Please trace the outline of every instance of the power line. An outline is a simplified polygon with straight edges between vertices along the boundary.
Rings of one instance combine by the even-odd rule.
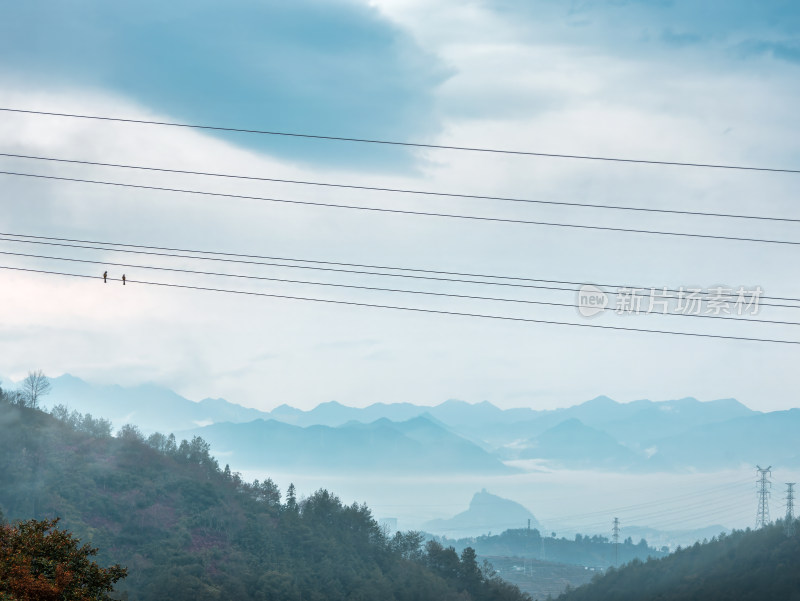
[[[425,276],[409,274],[365,271],[308,265],[296,265],[238,259],[232,257],[275,260],[359,267],[374,269],[387,269],[446,275],[465,275],[465,276],[563,284],[582,286],[586,282],[575,282],[478,274],[472,274],[400,267],[380,266],[257,255],[186,249],[62,238],[0,232],[0,236],[14,236],[18,238],[0,238],[3,241],[93,250],[175,258],[193,259],[254,265],[293,268],[363,275],[383,276],[456,283],[463,283],[576,292],[579,288],[471,280]],[[651,287],[607,284],[595,284],[599,287],[635,290],[657,290]],[[800,309],[800,306],[762,302],[759,300],[759,306]],[[800,302],[800,298],[765,296],[759,299],[779,300],[794,302]],[[174,254],[173,252],[151,252],[154,251],[170,251],[220,256],[198,256]],[[663,291],[684,294],[689,290],[663,288]],[[699,295],[699,299],[708,300],[707,296]],[[129,248],[107,248],[112,245]],[[665,298],[680,298],[666,294]],[[732,294],[723,294],[722,296],[735,296]],[[34,240],[17,239],[22,237]],[[98,244],[107,246],[88,246]],[[130,250],[132,248],[149,250]]]
[[[459,219],[475,221],[568,228],[587,230],[631,233],[746,242],[793,245],[800,245],[800,241],[792,241],[678,232],[624,228],[581,224],[572,224],[556,222],[547,222],[506,218],[408,210],[398,209],[306,201],[215,192],[144,185],[37,174],[5,171],[0,171],[0,174],[43,179],[158,191],[192,194],[206,196],[252,200],[310,206],[420,216]]]
[[[336,300],[258,292],[205,287],[182,284],[126,279],[127,283],[132,284],[137,283],[141,284],[202,291],[206,291],[303,301],[362,307],[388,309],[442,315],[448,315],[500,320],[505,321],[567,326],[657,334],[662,334],[742,341],[800,345],[800,341],[756,338],[692,332],[679,332],[667,330],[657,330],[595,324],[567,322],[507,316],[461,312],[350,301]],[[41,270],[0,265],[0,269],[7,269],[16,271],[92,279],[97,279],[97,276]],[[117,281],[122,281],[114,278],[108,278]]]
[[[624,515],[628,522],[653,519],[668,515],[679,516],[675,519],[670,519],[666,523],[684,524],[688,520],[692,520],[709,515],[729,515],[732,508],[741,507],[741,502],[721,497],[709,501],[708,495],[733,488],[743,488],[749,480],[728,482],[704,489],[647,502],[586,513],[563,515],[541,519],[560,532],[586,532],[607,524],[606,520],[591,522],[582,521],[580,526],[567,527],[566,522],[611,514]],[[450,507],[461,506],[460,502],[446,504],[380,504],[376,506],[385,510],[409,507]],[[495,525],[503,527],[516,525],[509,522]],[[456,527],[437,530],[447,532],[458,530]],[[664,520],[658,519],[659,529],[665,524]],[[538,528],[541,534],[545,527],[541,523]],[[658,507],[663,505],[672,506],[666,509]],[[696,499],[688,504],[684,501]],[[698,508],[704,511],[698,512]]]
[[[658,515],[653,518],[653,522],[659,530],[692,530],[706,528],[709,526],[709,522],[716,520],[727,522],[744,522],[748,516],[752,516],[750,510],[742,505],[741,501],[728,506],[703,512],[690,513],[683,515],[675,515],[668,519],[663,521],[658,519]],[[688,525],[693,522],[694,526]]]
[[[560,523],[570,520],[581,519],[606,515],[610,513],[629,515],[630,510],[646,509],[646,513],[633,512],[633,519],[645,518],[669,511],[680,511],[691,508],[708,506],[710,493],[718,493],[733,488],[745,489],[751,482],[750,478],[745,481],[729,482],[706,489],[683,494],[672,497],[663,497],[658,500],[639,503],[622,507],[615,507],[584,513],[553,516],[546,518],[547,523]],[[463,503],[449,502],[451,503],[400,503],[383,503],[375,506],[386,509],[405,508],[440,508],[463,507]],[[687,504],[681,502],[679,506],[672,509],[658,509],[661,505],[675,506],[678,501],[697,499]],[[730,502],[730,499],[718,499],[717,502],[721,501]],[[567,530],[561,526],[560,530]]]
[[[642,513],[633,513],[623,512],[616,515],[624,515],[627,522],[632,523],[652,522],[657,520],[660,524],[673,523],[680,523],[690,519],[696,519],[708,515],[720,514],[742,507],[741,500],[719,504],[725,500],[718,499],[708,504],[710,500],[706,499],[688,507],[678,506]],[[563,521],[557,522],[548,518],[547,523],[555,526],[559,525],[562,531],[578,530],[597,527],[605,524],[606,520],[591,522],[580,522],[580,527],[567,528],[566,526],[569,522]],[[613,509],[602,514],[607,516]]]
[[[668,524],[683,524],[688,520],[696,520],[704,516],[719,515],[731,512],[737,508],[745,514],[750,515],[749,510],[742,507],[742,501],[738,500],[721,505],[719,498],[710,505],[707,499],[688,508],[680,507],[675,507],[665,510],[636,514],[621,513],[616,515],[623,515],[628,523],[639,523],[658,522],[662,527]],[[582,526],[567,528],[567,523],[562,522],[561,531],[577,531],[581,529],[592,529],[607,523],[605,519],[597,522],[578,522]],[[548,520],[548,524],[559,525],[551,520]],[[607,516],[613,509],[603,514]]]
[[[682,512],[678,509],[670,513],[671,515],[665,514],[663,520],[661,515],[654,515],[648,518],[643,518],[639,519],[626,517],[626,521],[630,523],[635,520],[642,523],[642,521],[659,524],[659,528],[670,528],[678,525],[680,530],[689,529],[687,522],[701,520],[735,514],[744,517],[750,515],[749,509],[742,507],[742,501],[738,500],[735,502],[702,511],[696,511]]]
[[[115,244],[101,242],[78,244],[48,242],[41,240],[26,240],[11,238],[0,238],[3,241],[103,251],[127,253],[131,254],[202,260],[264,266],[280,267],[363,275],[367,275],[416,279],[455,283],[466,283],[482,285],[491,285],[564,291],[576,291],[576,288],[569,288],[499,282],[490,282],[416,275],[399,273],[379,272],[323,267],[312,265],[297,265],[229,258],[233,256],[251,257],[258,258],[258,255],[236,255],[232,253],[216,253],[212,251],[195,251],[187,250],[182,252],[191,252],[227,255],[222,257],[212,256],[201,256],[176,254],[169,252],[157,252],[100,246],[92,246],[88,244]],[[130,246],[137,249],[144,248],[162,249],[162,247],[151,247],[140,245],[119,245]],[[276,260],[312,262],[302,259],[274,259]],[[36,237],[41,239],[54,240],[62,240],[58,238],[44,237]],[[375,267],[379,269],[402,269],[400,268],[389,268]],[[787,305],[778,305],[783,307],[800,308]],[[0,234],[13,236],[17,234]]]
[[[184,170],[147,166],[143,166],[37,156],[7,153],[0,153],[0,156],[45,161],[136,170],[187,175],[192,175],[243,180],[325,187],[408,194],[482,200],[492,200],[583,208],[590,208],[658,213],[708,217],[744,219],[800,223],[800,219],[794,218],[704,212],[694,211],[586,203],[579,203],[559,201],[467,194],[369,186],[262,177],[211,172]]]
[[[251,275],[201,271],[195,270],[104,261],[30,254],[5,251],[0,251],[4,255],[102,265],[164,271],[197,275],[205,275],[308,285],[334,287],[383,292],[412,294],[474,300],[514,303],[576,308],[576,304],[532,300],[482,296],[415,290],[386,288],[347,284],[301,280]],[[720,315],[688,314],[677,313],[664,313],[663,315],[679,317],[692,317],[717,319],[786,325],[800,326],[800,322],[762,319],[757,319],[742,317],[727,317]],[[604,307],[601,311],[612,311],[611,307]]]
[[[597,516],[606,515],[610,512],[619,513],[627,513],[633,510],[646,508],[651,509],[656,512],[661,511],[655,508],[665,504],[669,505],[679,501],[683,502],[695,497],[703,499],[702,503],[707,503],[708,494],[738,487],[742,487],[750,482],[750,479],[730,482],[725,482],[706,489],[681,494],[676,496],[659,498],[658,500],[640,503],[609,509],[604,509],[586,513],[561,515],[550,518],[550,521],[566,521]],[[681,507],[687,507],[683,503]]]
[[[632,510],[666,504],[673,504],[677,501],[689,498],[706,499],[709,494],[725,489],[745,487],[751,482],[749,478],[745,480],[730,480],[729,476],[725,476],[715,484],[707,488],[697,489],[674,496],[665,497],[659,495],[658,500],[640,502],[625,506],[617,506],[576,514],[563,514],[551,517],[550,519],[559,521],[598,516],[607,516],[610,512],[619,515]],[[636,486],[636,487],[618,490],[626,497],[646,492],[652,494],[652,486]],[[573,499],[572,495],[566,495],[562,497],[556,497],[549,499],[557,503]]]
[[[721,497],[709,501],[709,494],[719,493],[732,488],[743,488],[749,480],[728,482],[704,489],[669,497],[663,497],[657,500],[620,507],[609,508],[586,513],[552,516],[541,519],[562,532],[584,532],[606,525],[606,519],[586,523],[583,519],[604,516],[609,514],[624,515],[627,522],[649,521],[658,518],[659,528],[663,527],[664,521],[659,518],[673,514],[681,516],[676,520],[669,520],[665,523],[683,524],[687,520],[693,520],[708,515],[728,513],[730,509],[742,506],[740,502]],[[567,527],[568,522],[580,521],[580,526]],[[697,512],[696,508],[711,510]],[[658,508],[663,505],[671,506],[671,508]],[[688,503],[684,501],[698,499]]]
[[[528,151],[420,143],[351,137],[329,136],[324,135],[228,127],[112,117],[6,108],[0,107],[0,111],[18,113],[104,121],[198,129],[217,131],[254,134],[335,141],[362,143],[444,150],[450,150],[512,155],[624,163],[735,170],[786,173],[800,173],[800,169],[790,169],[735,165],[638,159]]]
[[[743,501],[747,494],[737,491],[737,495],[728,499],[719,498],[711,501],[704,508],[702,504],[694,506],[690,511],[682,512],[680,508],[673,508],[665,513],[663,521],[657,513],[643,518],[631,518],[639,521],[652,521],[657,520],[662,524],[684,525],[687,520],[696,520],[703,517],[712,516],[719,516],[732,513],[744,517],[752,515],[751,510]]]
[[[718,499],[711,501],[704,499],[704,500],[686,507],[674,507],[664,510],[637,514],[625,515],[628,522],[639,521],[650,521],[664,517],[679,520],[684,517],[697,517],[715,513],[719,513],[733,509],[742,507],[742,503],[740,499]]]
[[[694,528],[705,527],[709,521],[718,519],[720,521],[729,521],[735,523],[744,523],[750,512],[746,507],[738,511],[730,511],[710,512],[705,515],[696,515],[665,522],[660,524],[660,528],[672,529],[676,526],[685,527],[687,521],[691,521],[702,520],[701,524],[699,524]]]
[[[720,516],[734,513],[744,515],[751,515],[748,509],[742,507],[741,500],[708,508],[708,503],[704,508],[702,503],[694,506],[704,510],[698,511],[693,509],[687,510],[680,507],[675,507],[666,511],[647,514],[635,515],[619,514],[625,516],[626,521],[633,524],[637,523],[658,523],[658,529],[662,529],[671,525],[680,525],[687,529],[685,525],[687,521],[693,521],[710,516]],[[591,530],[607,524],[606,520],[589,523],[584,523],[579,527],[561,527],[560,530],[565,532],[585,530]],[[549,520],[548,524],[556,525]],[[732,511],[738,508],[740,511]],[[606,512],[607,515],[612,512]]]

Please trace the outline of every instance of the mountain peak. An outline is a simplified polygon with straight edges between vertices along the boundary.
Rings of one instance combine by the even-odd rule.
[[[348,408],[342,404],[335,400],[330,400],[332,401],[323,402],[317,405],[314,409],[327,408]]]
[[[584,406],[598,407],[611,406],[615,406],[619,404],[619,403],[609,397],[602,395],[598,396],[581,404]]]
[[[685,397],[678,399],[671,402],[678,405],[695,405],[700,403],[700,401],[693,397]]]
[[[433,520],[425,524],[425,528],[434,531],[446,531],[449,536],[460,535],[472,536],[478,534],[484,534],[492,530],[501,531],[511,528],[524,528],[530,519],[532,527],[538,528],[539,524],[534,515],[527,508],[516,502],[490,493],[484,488],[479,492],[474,494],[467,510],[449,519]]]
[[[199,401],[199,404],[204,405],[212,406],[216,406],[224,404],[228,404],[228,401],[221,397],[215,398],[207,397]]]
[[[85,383],[85,381],[80,378],[69,373],[65,371],[65,373],[59,376],[52,378],[54,380],[68,381],[79,382]]]
[[[428,426],[429,425],[433,425],[440,428],[439,422],[428,413],[424,413],[426,414],[419,415],[403,421],[402,423],[411,425],[411,424]]]
[[[303,411],[284,403],[273,409],[271,413],[278,414],[293,414],[302,413]]]
[[[748,411],[752,412],[753,410],[746,405],[734,398],[725,398],[721,399],[716,399],[708,402],[715,405],[737,410]]]
[[[549,431],[563,431],[596,430],[584,424],[580,419],[574,417],[563,420],[548,430]]]
[[[429,412],[427,411],[423,413],[416,417],[424,419],[433,424],[443,429],[449,429],[447,425],[443,422],[435,417]]]
[[[465,401],[458,399],[449,399],[439,404],[436,408],[447,407],[458,407],[471,406],[471,404]]]

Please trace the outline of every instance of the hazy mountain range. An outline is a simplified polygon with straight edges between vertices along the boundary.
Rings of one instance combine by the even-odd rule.
[[[705,402],[690,398],[657,402],[648,400],[620,403],[603,396],[567,408],[543,411],[526,408],[503,410],[485,401],[476,405],[452,399],[435,406],[377,403],[364,408],[351,408],[331,400],[307,412],[283,404],[268,412],[249,409],[222,399],[189,400],[168,389],[149,384],[134,387],[96,386],[69,375],[52,379],[53,393],[44,399],[47,405],[61,403],[81,412],[109,419],[118,427],[125,423],[136,423],[144,432],[174,432],[182,436],[199,435],[212,444],[212,449],[238,468],[275,466],[338,468],[350,470],[389,469],[400,471],[501,473],[511,469],[502,462],[529,460],[552,468],[595,469],[614,471],[715,470],[762,463],[785,467],[800,467],[800,452],[796,443],[800,417],[800,409],[764,413],[752,410],[732,398]]]
[[[499,459],[478,446],[423,417],[418,417],[402,422],[396,422],[383,418],[368,424],[353,421],[336,428],[323,425],[300,427],[272,419],[238,423],[226,422],[176,433],[179,438],[189,438],[193,435],[200,435],[238,469],[269,468],[293,469],[302,468],[309,472],[336,471],[344,473],[363,470],[375,472],[386,471],[394,474],[451,473],[511,473],[519,470],[504,465]]]

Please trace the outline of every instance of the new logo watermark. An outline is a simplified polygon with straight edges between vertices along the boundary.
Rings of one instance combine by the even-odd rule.
[[[609,301],[608,295],[602,290],[596,286],[587,284],[582,286],[579,290],[578,295],[578,310],[581,315],[585,317],[591,317],[603,312],[608,305]]]
[[[658,314],[738,316],[759,314],[759,302],[763,292],[760,286],[749,288],[743,287],[713,286],[705,289],[694,287],[682,287],[671,289],[666,287],[656,288],[640,288],[620,287],[612,291],[606,291],[594,285],[587,284],[578,289],[577,306],[579,314],[584,317],[593,317],[608,310],[620,315]],[[612,294],[615,299],[614,307],[610,307]]]

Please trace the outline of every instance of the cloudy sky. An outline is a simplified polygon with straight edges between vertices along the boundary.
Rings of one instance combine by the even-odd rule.
[[[431,404],[450,398],[540,408],[570,405],[604,393],[618,400],[735,397],[756,410],[798,407],[797,378],[800,345],[549,324],[542,321],[800,342],[800,310],[762,305],[757,313],[720,319],[674,315],[615,315],[619,287],[729,289],[762,290],[761,303],[791,305],[799,295],[800,223],[605,209],[169,173],[40,160],[52,158],[298,181],[557,202],[799,219],[800,174],[565,159],[262,135],[69,118],[0,111],[0,154],[0,164],[0,171],[216,193],[204,195],[0,174],[0,373],[13,380],[38,367],[53,376],[67,372],[97,383],[159,383],[196,400],[212,396],[267,410],[283,402],[306,409],[332,399],[349,405],[402,401]],[[790,1],[535,1],[357,0],[110,2],[87,0],[67,4],[31,0],[7,6],[0,27],[0,108],[427,144],[800,170],[800,8]],[[91,245],[93,249],[37,244],[31,236],[246,255],[237,262],[190,258],[191,253]],[[609,311],[587,319],[578,313],[576,287],[583,283],[607,286]],[[786,241],[782,244],[535,225],[519,220]],[[470,278],[376,267],[525,278],[481,284],[403,277]],[[364,307],[321,300],[520,318],[516,321]],[[496,221],[322,207],[321,203],[491,218]],[[345,285],[503,299],[495,301],[349,288]],[[261,296],[196,289],[251,291]]]

